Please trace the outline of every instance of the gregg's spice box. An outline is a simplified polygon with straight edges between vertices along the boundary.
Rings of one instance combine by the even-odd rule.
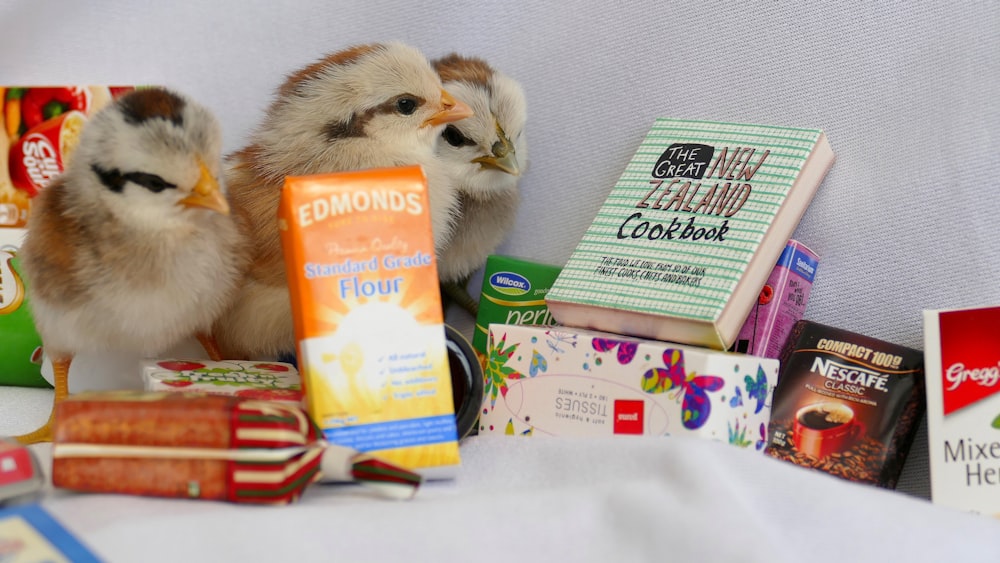
[[[936,503],[996,517],[1000,516],[1000,393],[1000,307],[956,310],[924,311],[925,358],[927,373],[927,409],[932,500]]]
[[[763,450],[766,440],[772,393],[779,365],[776,360],[567,327],[490,324],[484,407],[481,412],[479,432],[514,435],[601,436],[621,434],[642,435],[690,435]]]
[[[879,340],[852,332],[807,321],[800,321],[795,324],[780,358],[781,372],[775,392],[767,453],[773,457],[826,472],[845,479],[890,488],[895,487],[924,408],[923,356],[920,351]]]

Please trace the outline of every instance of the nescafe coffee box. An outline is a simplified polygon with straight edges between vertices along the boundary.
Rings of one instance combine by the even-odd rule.
[[[541,436],[682,435],[728,443],[742,448],[764,451],[772,394],[778,370],[778,360],[590,330],[556,326],[495,324],[490,325],[484,401],[480,415],[479,435]]]
[[[1000,306],[954,310],[924,310],[925,361],[927,372],[927,410],[932,502],[1000,518]]]
[[[849,480],[889,488],[895,487],[925,407],[923,354],[919,351],[845,330],[803,320],[795,324],[780,357],[781,367],[775,392],[770,429],[766,453],[773,457]]]

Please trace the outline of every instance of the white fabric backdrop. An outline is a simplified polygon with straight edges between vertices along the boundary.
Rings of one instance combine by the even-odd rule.
[[[522,82],[529,104],[528,136],[532,160],[523,180],[524,204],[503,253],[559,264],[565,261],[655,117],[670,116],[824,128],[839,157],[795,235],[822,256],[806,318],[921,349],[921,309],[1000,304],[1000,245],[995,226],[1000,212],[995,182],[1000,173],[1000,62],[1000,10],[995,2],[820,3],[684,2],[400,2],[347,2],[250,0],[157,2],[151,0],[70,2],[1,0],[0,5],[0,84],[131,83],[163,84],[187,92],[215,110],[224,127],[226,151],[241,147],[285,74],[328,53],[356,43],[401,39],[434,57],[454,51],[483,57]],[[32,394],[0,389],[0,424],[0,433],[28,430]],[[927,497],[926,432],[920,432],[899,489],[914,495]],[[81,381],[74,371],[75,386],[107,386],[100,374]],[[471,335],[471,321],[453,314],[450,321]],[[872,512],[883,497],[872,497]]]

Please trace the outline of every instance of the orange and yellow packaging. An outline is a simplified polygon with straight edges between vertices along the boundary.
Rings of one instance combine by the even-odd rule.
[[[428,478],[450,478],[460,462],[450,376],[429,209],[426,179],[420,166],[402,167],[287,178],[282,192],[279,221],[291,297],[300,369],[308,411],[328,441],[366,452],[376,452],[382,458],[419,471]]]

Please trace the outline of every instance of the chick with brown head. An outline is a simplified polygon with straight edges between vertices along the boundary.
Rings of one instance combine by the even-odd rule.
[[[472,116],[470,107],[446,91],[425,57],[415,48],[396,43],[355,46],[332,54],[291,74],[281,87],[248,145],[230,157],[227,175],[232,204],[243,222],[251,250],[251,265],[241,283],[240,294],[229,311],[218,321],[215,332],[227,357],[264,359],[295,351],[290,302],[276,216],[284,177],[406,165],[421,165],[428,180],[431,219],[436,249],[444,248],[451,237],[458,198],[434,151],[445,125]]]
[[[228,306],[243,266],[240,233],[230,214],[221,177],[221,135],[218,123],[206,108],[180,94],[159,88],[130,92],[98,112],[85,125],[76,151],[65,171],[34,199],[26,239],[21,251],[31,310],[46,353],[52,361],[56,403],[68,395],[69,369],[74,356],[83,352],[127,352],[153,356],[196,334],[212,357],[219,357],[210,335],[213,321]],[[24,443],[52,440],[51,417],[44,427],[17,439]]]
[[[527,146],[524,130],[526,118],[526,101],[521,85],[507,75],[493,68],[482,59],[451,54],[433,63],[445,86],[468,103],[473,110],[474,116],[448,125],[443,132],[438,148],[438,154],[459,197],[458,215],[450,242],[439,254],[438,267],[443,296],[465,308],[474,318],[479,305],[469,295],[467,286],[471,277],[506,238],[514,225],[520,200],[519,182],[527,161]]]

